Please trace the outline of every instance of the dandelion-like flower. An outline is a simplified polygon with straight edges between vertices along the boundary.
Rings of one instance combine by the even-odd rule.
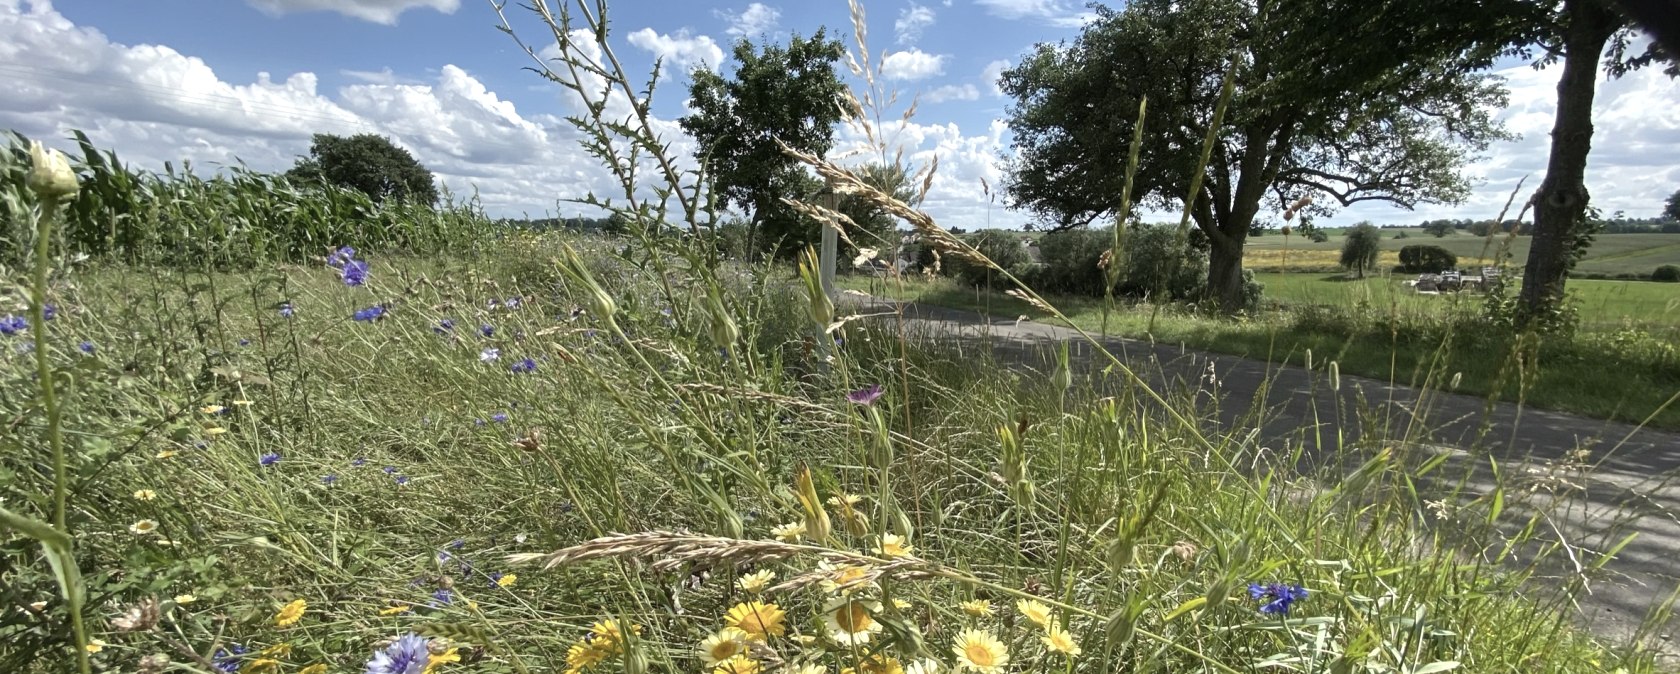
[[[698,654],[706,665],[713,665],[747,653],[750,647],[751,636],[744,631],[733,627],[727,627],[709,636],[700,643],[698,650]]]
[[[518,578],[517,574],[499,574],[499,577],[495,578],[495,586],[502,588],[507,588],[512,586],[517,582]]]
[[[215,415],[223,413],[226,409],[224,406],[212,404],[203,407],[199,410],[204,414],[209,415]]]
[[[863,659],[856,667],[849,667],[841,669],[841,674],[905,674],[905,668],[899,660],[883,652],[876,652]]]
[[[821,560],[818,565],[818,569],[827,575],[819,582],[826,593],[849,595],[857,591],[874,587],[874,582],[864,582],[869,574],[870,569],[864,566],[856,565],[836,564]]]
[[[794,543],[799,541],[807,532],[805,524],[801,522],[795,522],[774,527],[771,532],[774,537],[783,542]]]
[[[376,305],[355,312],[352,317],[354,321],[361,322],[373,322],[382,319],[386,313],[386,309],[382,306]]]
[[[527,357],[515,363],[511,367],[511,371],[516,374],[523,373],[529,373],[534,372],[537,368],[536,362],[532,359]]]
[[[179,451],[173,450],[160,450],[154,457],[158,459],[168,459],[177,455]]]
[[[327,674],[328,668],[326,664],[319,663],[310,665],[299,670],[298,674]]]
[[[494,362],[500,358],[500,352],[498,348],[492,347],[487,347],[481,351],[479,358],[482,362]]]
[[[988,617],[994,615],[994,610],[989,601],[977,599],[962,602],[960,605],[961,610],[970,616],[978,618]]]
[[[307,609],[307,602],[302,599],[297,599],[287,604],[278,611],[274,618],[276,626],[285,627],[293,625],[299,622]]]
[[[129,530],[133,535],[143,536],[153,534],[158,528],[159,524],[155,520],[147,519],[143,519],[133,523],[129,526]]]
[[[776,575],[773,571],[766,569],[744,575],[738,579],[737,584],[741,590],[750,594],[757,594],[763,591],[775,579]]]
[[[365,674],[421,674],[430,660],[429,643],[427,639],[411,633],[402,637],[374,655],[366,664]]]
[[[1266,584],[1252,583],[1249,588],[1252,599],[1263,602],[1259,609],[1262,613],[1280,615],[1286,615],[1295,601],[1307,598],[1308,592],[1303,586],[1273,583]]]
[[[759,674],[763,666],[757,661],[749,658],[744,655],[738,655],[714,664],[711,670],[711,674]]]
[[[271,452],[262,454],[259,458],[259,464],[262,466],[267,467],[275,465],[283,459],[279,453]]]
[[[96,654],[102,651],[104,647],[109,644],[99,639],[90,639],[86,647],[86,651],[91,654]]]
[[[883,393],[883,389],[878,383],[847,394],[846,399],[853,404],[868,406],[873,404]]]
[[[752,601],[737,604],[728,611],[725,617],[726,624],[744,631],[758,641],[765,641],[771,636],[780,636],[786,633],[785,613],[777,604]]]
[[[412,606],[405,604],[401,604],[388,607],[379,611],[379,615],[384,616],[391,616],[405,613],[411,610]]]
[[[431,654],[423,671],[422,674],[433,674],[442,669],[443,664],[457,663],[461,661],[458,647],[451,647],[440,653]]]
[[[139,489],[134,492],[133,496],[136,500],[143,501],[153,501],[156,497],[156,491],[149,489]]]
[[[1004,644],[990,634],[979,630],[967,629],[959,633],[952,647],[960,669],[971,669],[984,674],[991,674],[1002,670],[1009,662],[1008,651]]]
[[[877,553],[890,558],[903,557],[911,555],[913,547],[906,538],[890,533],[886,533],[881,536],[876,549]]]
[[[1070,658],[1080,655],[1081,649],[1077,642],[1070,633],[1057,624],[1053,623],[1045,627],[1045,634],[1040,638],[1049,651],[1064,654]]]
[[[1041,627],[1046,627],[1050,625],[1053,619],[1050,607],[1038,600],[1024,599],[1017,602],[1016,607],[1023,617],[1029,621]]]
[[[197,601],[196,596],[191,594],[180,594],[173,597],[173,602],[178,605],[185,605],[193,603]]]
[[[853,647],[867,644],[875,633],[882,631],[883,625],[873,617],[881,608],[879,603],[861,599],[843,598],[824,607],[823,620],[831,638],[842,646]]]

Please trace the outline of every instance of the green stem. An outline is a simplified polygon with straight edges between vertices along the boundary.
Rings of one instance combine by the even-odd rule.
[[[56,391],[49,360],[45,311],[51,235],[59,204],[57,197],[44,197],[42,203],[42,212],[37,224],[36,256],[32,293],[32,334],[36,359],[38,382],[47,419],[48,441],[53,456],[54,476],[54,501],[53,524],[58,531],[70,537],[67,521],[68,472],[61,426],[61,410],[56,397]],[[71,601],[67,607],[75,640],[79,669],[84,674],[92,672],[86,647],[88,641],[82,620],[80,601]],[[75,597],[79,593],[66,587],[66,597]],[[73,557],[65,563],[74,564]]]

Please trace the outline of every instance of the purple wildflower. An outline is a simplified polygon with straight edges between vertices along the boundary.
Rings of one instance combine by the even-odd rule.
[[[395,479],[396,484],[400,486],[408,484],[411,479],[407,476],[403,475],[399,475]]]
[[[292,303],[288,301],[282,303],[279,308],[279,314],[285,318],[290,318],[294,316],[294,309]]]
[[[487,324],[481,324],[479,331],[483,337],[488,338],[493,337],[495,330],[494,326]]]
[[[56,306],[52,304],[46,304],[43,308],[43,316],[45,321],[51,321],[55,319],[57,312]]]
[[[242,347],[249,346],[251,342],[249,339],[243,339],[238,340],[238,345]]]
[[[504,306],[509,309],[515,309],[519,307],[521,302],[521,298],[516,296],[507,299],[504,303]]]
[[[530,358],[525,358],[511,366],[512,373],[530,373],[535,371],[537,366],[534,360]]]
[[[874,384],[859,390],[848,393],[846,397],[848,401],[855,404],[868,406],[873,404],[883,393],[883,388],[878,384]]]
[[[440,588],[433,593],[433,601],[429,604],[434,608],[438,606],[451,604],[453,600],[453,591],[448,588]]]
[[[489,581],[489,585],[493,588],[499,587],[500,583],[499,582],[504,576],[504,574],[497,572],[492,572],[487,575]]]
[[[327,485],[331,485],[337,482],[339,478],[336,474],[328,474],[322,476],[320,479],[321,483]]]
[[[1266,584],[1252,583],[1249,588],[1252,599],[1264,602],[1259,609],[1262,613],[1280,615],[1286,615],[1295,601],[1307,598],[1308,592],[1304,587],[1297,585],[1270,583]]]
[[[92,342],[84,340],[78,345],[78,349],[85,354],[91,355],[95,353],[96,347]]]
[[[345,246],[337,249],[327,257],[327,265],[334,268],[341,268],[353,261],[357,252],[353,247]]]
[[[371,322],[379,320],[383,317],[386,312],[386,308],[376,305],[355,312],[353,316],[353,321],[364,322]]]
[[[342,281],[346,286],[355,287],[359,287],[365,285],[369,272],[369,268],[366,262],[359,260],[350,260],[343,265],[342,272]]]
[[[505,413],[497,413],[492,415],[491,419],[493,422],[502,423],[509,421],[509,415]]]
[[[381,469],[383,473],[390,474],[394,474],[397,472],[397,468],[393,466],[386,466]]]
[[[282,458],[280,454],[272,452],[262,454],[259,458],[259,464],[266,467],[274,465],[281,461]]]
[[[29,326],[28,322],[24,317],[15,315],[8,315],[0,319],[0,334],[7,336],[12,336],[22,332],[28,330]]]
[[[359,467],[363,466],[367,463],[367,459],[364,457],[357,457],[351,461],[351,466],[355,467]]]
[[[230,674],[239,670],[243,663],[240,657],[248,652],[247,648],[238,644],[229,644],[228,648],[218,648],[213,655],[212,662],[218,670]]]
[[[466,542],[464,539],[458,538],[453,540],[449,544],[450,548],[459,550],[465,546]]]
[[[447,334],[454,330],[455,324],[453,320],[449,319],[441,319],[435,327],[433,327],[433,331],[439,334]]]
[[[374,655],[366,664],[365,674],[421,674],[430,660],[429,640],[418,635],[411,633],[402,637]]]

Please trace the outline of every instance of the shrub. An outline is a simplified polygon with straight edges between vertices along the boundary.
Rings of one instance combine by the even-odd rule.
[[[1028,255],[1020,240],[1015,236],[999,230],[985,230],[969,237],[968,242],[1000,267],[1013,273],[1022,268],[1028,261]],[[960,261],[945,255],[943,262],[964,284],[975,286],[980,286],[997,283],[997,274],[989,268],[977,264]]]
[[[1399,255],[1400,264],[1399,271],[1413,273],[1437,273],[1455,268],[1457,264],[1457,257],[1451,252],[1439,246],[1427,245],[1409,245],[1401,248]]]
[[[1369,222],[1361,222],[1348,231],[1341,253],[1340,264],[1344,267],[1355,271],[1360,278],[1364,277],[1365,271],[1375,265],[1380,249],[1380,231]]]
[[[1663,265],[1656,268],[1651,277],[1651,281],[1666,282],[1680,282],[1680,265]]]
[[[1193,240],[1180,243],[1176,227],[1163,225],[1142,225],[1128,231],[1125,238],[1123,255],[1124,265],[1116,293],[1130,296],[1178,299],[1192,299],[1200,296],[1206,282],[1208,260],[1206,251]]]
[[[1106,283],[1105,272],[1098,267],[1101,257],[1111,246],[1112,230],[1104,229],[1078,229],[1048,233],[1038,240],[1041,265],[1037,265],[1029,282],[1037,291],[1098,296],[1103,294]]]

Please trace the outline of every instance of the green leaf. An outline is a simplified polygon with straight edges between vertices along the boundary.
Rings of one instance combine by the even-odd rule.
[[[1457,661],[1438,661],[1426,665],[1414,671],[1413,674],[1431,674],[1450,671],[1458,668],[1460,663]]]

